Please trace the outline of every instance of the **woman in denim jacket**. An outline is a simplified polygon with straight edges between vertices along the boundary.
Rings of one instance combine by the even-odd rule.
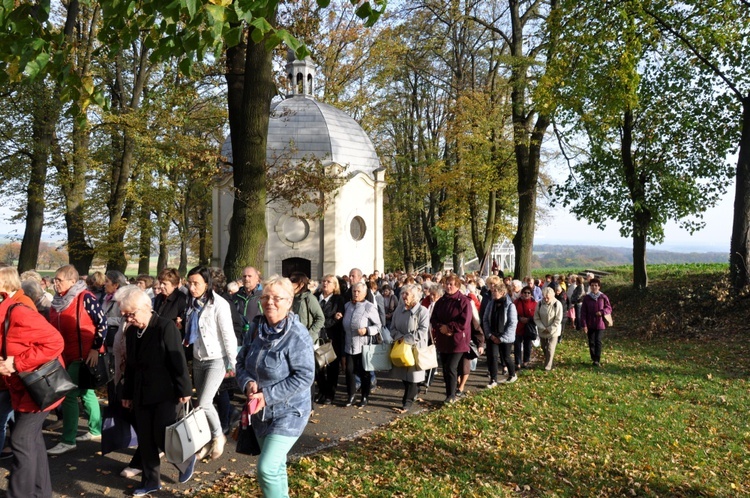
[[[300,322],[298,316],[290,311],[294,294],[293,286],[289,280],[275,275],[264,283],[262,296],[263,316],[255,318],[237,359],[236,371],[238,385],[247,396],[249,401],[257,400],[257,405],[251,419],[251,424],[258,439],[261,449],[257,467],[257,476],[264,497],[288,497],[288,487],[286,463],[288,453],[303,431],[308,421],[311,409],[310,389],[314,380],[315,366],[313,344],[308,331]]]

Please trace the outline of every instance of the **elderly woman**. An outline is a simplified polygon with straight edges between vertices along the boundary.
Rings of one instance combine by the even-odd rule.
[[[471,300],[460,292],[461,281],[457,275],[453,274],[445,278],[445,294],[436,302],[430,318],[430,322],[433,329],[436,348],[440,354],[445,383],[446,393],[445,403],[453,403],[456,398],[459,365],[465,353],[469,352],[471,337],[471,324],[473,316]]]
[[[125,322],[125,340],[126,354],[122,403],[123,407],[134,411],[140,452],[143,466],[141,487],[134,491],[133,496],[145,496],[161,489],[159,452],[164,449],[166,427],[175,422],[178,404],[189,402],[192,389],[186,362],[182,350],[179,332],[172,321],[159,316],[152,312],[151,298],[143,291],[132,285],[125,291],[120,300],[120,311]],[[180,484],[186,482],[192,477],[196,458],[194,456],[178,467]]]
[[[183,346],[193,345],[193,376],[199,405],[206,413],[213,439],[196,454],[200,460],[210,454],[211,459],[218,459],[223,453],[226,440],[217,411],[213,404],[213,400],[226,375],[234,375],[237,352],[237,339],[235,334],[231,308],[231,304],[213,291],[211,273],[207,267],[198,266],[188,272],[188,286],[190,294],[190,302],[186,313]]]
[[[527,327],[531,325],[535,327],[534,316],[537,307],[537,303],[533,298],[531,288],[527,286],[522,289],[520,293],[520,297],[514,301],[517,312],[518,322],[516,332],[516,338],[514,346],[514,351],[516,366],[516,370],[523,368],[528,368],[531,357],[532,344],[533,340],[530,334],[526,334]]]
[[[486,341],[488,368],[491,382],[486,386],[493,389],[498,383],[498,354],[508,369],[507,378],[500,379],[499,383],[514,383],[517,378],[511,354],[515,340],[517,321],[517,311],[511,299],[507,294],[507,286],[499,280],[490,282],[491,297],[492,301],[486,308],[483,316],[482,325]]]
[[[563,315],[563,307],[559,300],[556,299],[555,292],[550,286],[544,289],[542,300],[538,304],[534,316],[534,320],[536,324],[541,345],[544,352],[544,368],[546,372],[552,370],[555,350],[561,331],[561,327]]]
[[[401,299],[392,317],[391,331],[394,342],[403,338],[406,344],[415,345],[419,348],[427,348],[429,340],[429,317],[427,309],[420,304],[422,294],[420,286],[413,284],[407,284],[401,288],[400,294]],[[425,371],[417,370],[416,366],[408,367],[394,367],[390,373],[393,378],[402,379],[404,386],[404,393],[402,399],[402,407],[398,410],[401,414],[409,411],[413,404],[419,389],[419,384],[425,380]]]
[[[325,317],[324,326],[319,337],[324,341],[330,341],[338,359],[318,371],[316,379],[320,393],[316,402],[328,405],[333,403],[338,380],[340,360],[344,354],[344,340],[342,322],[344,311],[344,301],[340,291],[339,282],[335,275],[329,274],[322,279],[318,296],[320,306]]]
[[[43,423],[50,411],[62,403],[62,399],[43,411],[31,398],[20,379],[15,373],[33,371],[39,366],[55,358],[61,359],[64,342],[58,331],[47,322],[34,308],[33,303],[26,297],[21,289],[21,282],[15,267],[0,267],[0,324],[8,323],[8,328],[0,327],[0,342],[4,346],[0,354],[0,374],[7,389],[3,394],[7,401],[6,414],[15,410],[15,425],[11,444],[13,461],[11,465],[7,496],[11,498],[36,496],[45,497],[52,496],[51,482],[42,429]]]
[[[602,345],[602,336],[606,327],[604,316],[612,313],[612,308],[608,297],[600,291],[601,287],[601,282],[599,278],[594,278],[589,281],[590,291],[583,299],[581,309],[581,321],[584,332],[587,333],[590,355],[594,367],[600,367]]]
[[[347,400],[345,407],[354,405],[356,376],[357,374],[361,380],[361,399],[358,405],[361,409],[367,405],[371,387],[371,378],[370,373],[364,370],[363,359],[363,346],[372,342],[371,336],[379,334],[382,326],[377,306],[366,300],[367,292],[367,283],[360,281],[352,285],[352,301],[345,304],[345,313],[343,318],[344,334],[344,349],[346,361]]]
[[[575,276],[575,286],[573,292],[571,293],[570,300],[571,306],[574,306],[575,312],[575,326],[576,330],[582,330],[583,326],[581,318],[581,311],[583,299],[585,293],[585,289],[583,279],[581,276]]]
[[[251,424],[260,445],[261,451],[257,465],[257,476],[264,497],[288,497],[288,486],[286,466],[287,454],[302,433],[308,421],[311,409],[310,390],[314,377],[315,365],[312,340],[308,331],[291,310],[294,293],[292,282],[275,274],[264,283],[261,299],[263,315],[255,318],[251,325],[251,330],[245,337],[245,342],[238,356],[236,369],[238,385],[250,400],[257,400],[256,410],[251,417]]]
[[[389,284],[384,284],[381,290],[384,304],[385,318],[385,326],[391,327],[391,323],[392,317],[399,303],[399,298],[395,294],[393,290]],[[420,290],[420,296],[422,294]]]

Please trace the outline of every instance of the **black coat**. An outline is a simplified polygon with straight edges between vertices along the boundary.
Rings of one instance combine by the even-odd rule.
[[[179,289],[175,289],[166,299],[163,294],[156,295],[154,302],[153,310],[161,317],[174,321],[178,318],[181,318],[184,322],[186,309],[188,304],[188,299],[186,295],[182,293]]]
[[[343,353],[344,335],[344,331],[341,319],[335,320],[336,313],[341,313],[342,317],[345,311],[343,295],[332,294],[328,300],[324,303],[320,303],[325,319],[324,326],[321,332],[321,338],[331,340],[335,351],[338,357],[342,357]],[[315,298],[320,299],[320,295],[318,293]]]
[[[125,330],[125,337],[127,356],[124,379],[123,399],[132,400],[134,406],[155,404],[188,396],[192,395],[192,386],[184,354],[179,331],[171,320],[154,315],[140,339],[137,338],[138,329],[131,325]]]

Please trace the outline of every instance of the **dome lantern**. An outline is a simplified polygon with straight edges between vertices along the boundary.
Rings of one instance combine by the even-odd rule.
[[[297,59],[293,50],[289,49],[287,53],[287,59],[286,72],[288,80],[287,97],[302,96],[313,98],[315,74],[316,74],[315,66],[311,58],[308,56],[303,60]]]

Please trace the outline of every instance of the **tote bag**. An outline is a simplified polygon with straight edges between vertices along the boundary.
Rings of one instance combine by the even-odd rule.
[[[331,364],[335,361],[337,357],[335,352],[333,346],[332,342],[326,342],[319,345],[314,351],[316,363],[319,369],[323,368]]]
[[[174,464],[180,464],[186,461],[210,441],[211,437],[210,428],[203,407],[193,408],[191,400],[188,403],[181,405],[176,422],[166,428],[164,448],[167,460]]]
[[[424,348],[419,348],[415,345],[413,348],[415,359],[415,366],[417,370],[426,371],[438,367],[437,353],[435,345],[430,345]]]
[[[392,363],[390,358],[391,344],[382,343],[380,344],[370,344],[364,345],[362,350],[363,366],[365,371],[388,371],[392,369]]]

